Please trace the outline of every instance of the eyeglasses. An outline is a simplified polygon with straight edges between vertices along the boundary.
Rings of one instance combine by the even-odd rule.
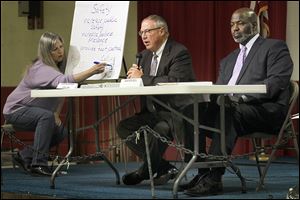
[[[140,31],[138,32],[139,36],[142,36],[145,32],[145,34],[149,34],[152,30],[154,30],[162,28],[163,27],[156,27],[158,28],[146,29],[144,31]]]

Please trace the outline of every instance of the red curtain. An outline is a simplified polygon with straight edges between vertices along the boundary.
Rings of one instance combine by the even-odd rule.
[[[165,1],[138,1],[138,25],[137,30],[139,30],[142,19],[152,14],[156,14],[165,18],[169,27],[170,36],[174,39],[184,44],[189,50],[191,54],[195,73],[198,81],[211,81],[215,82],[217,78],[220,60],[228,54],[238,46],[233,40],[230,33],[230,21],[232,13],[237,9],[241,7],[250,7],[250,1]],[[274,38],[285,40],[286,28],[286,16],[287,2],[283,1],[269,1],[268,4],[269,7],[268,12],[271,37]],[[138,39],[139,50],[145,49],[139,37]]]

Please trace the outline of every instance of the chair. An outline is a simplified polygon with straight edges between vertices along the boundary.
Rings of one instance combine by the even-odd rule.
[[[4,149],[2,148],[4,136],[6,134],[8,134],[10,142],[10,148],[12,163],[14,169],[15,167],[15,163],[13,161],[13,156],[16,152],[15,151],[13,143],[17,143],[23,145],[27,145],[26,143],[29,142],[29,140],[21,141],[15,136],[18,131],[23,131],[21,130],[16,130],[13,124],[8,124],[7,125],[6,120],[2,126],[1,124],[1,149]],[[59,144],[55,148],[53,153],[56,155],[58,155]],[[52,166],[54,163],[54,159],[52,162]],[[32,143],[32,139],[30,139],[30,143],[31,141]],[[23,142],[27,142],[25,143]],[[14,140],[16,141],[13,141]]]
[[[260,177],[260,178],[256,191],[258,191],[263,187],[264,183],[264,179],[266,175],[271,163],[275,157],[275,154],[278,149],[282,149],[286,147],[286,146],[279,145],[284,141],[288,141],[288,139],[293,139],[293,145],[294,145],[293,149],[295,149],[297,155],[298,163],[299,161],[299,149],[297,140],[297,136],[291,119],[291,113],[294,106],[297,101],[299,90],[298,84],[294,81],[291,80],[290,83],[291,96],[289,102],[289,108],[285,119],[278,134],[273,135],[261,132],[256,132],[240,137],[243,138],[252,139],[253,147],[255,154],[256,163]],[[268,160],[262,172],[261,168],[261,164],[259,160],[258,156],[261,152],[262,147],[258,146],[256,143],[256,139],[271,139],[275,137],[276,139],[275,143],[270,146],[272,150]]]
[[[1,149],[3,149],[2,146],[5,133],[6,134],[8,134],[10,139],[10,150],[12,158],[13,158],[14,150],[13,144],[13,140],[12,138],[14,134],[15,136],[15,132],[16,132],[12,124],[8,124],[5,122],[1,127]],[[15,163],[13,163],[13,168],[15,168]]]

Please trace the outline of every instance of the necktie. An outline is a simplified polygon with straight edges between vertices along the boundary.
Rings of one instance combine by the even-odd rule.
[[[238,77],[239,75],[245,60],[246,56],[246,49],[247,49],[244,45],[241,49],[239,54],[235,65],[234,68],[231,79],[229,80],[228,85],[235,85]]]
[[[152,59],[150,71],[150,76],[156,76],[156,70],[158,62],[157,59],[158,56],[154,53]],[[156,110],[152,100],[151,99],[147,97],[146,100],[147,98],[147,103],[146,101],[148,111],[151,112],[155,112],[155,110]]]
[[[158,62],[157,59],[158,56],[154,53],[153,56],[151,64],[150,72],[150,76],[155,76],[156,74],[156,70]]]

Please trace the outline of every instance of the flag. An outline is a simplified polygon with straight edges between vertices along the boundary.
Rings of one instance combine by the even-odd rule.
[[[266,1],[251,1],[250,8],[254,10],[256,13],[258,17],[257,23],[258,29],[258,31],[262,37],[266,38],[270,36],[270,32],[268,22],[268,2]]]

